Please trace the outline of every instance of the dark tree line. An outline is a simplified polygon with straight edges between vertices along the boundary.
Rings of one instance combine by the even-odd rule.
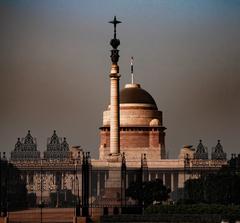
[[[232,167],[223,167],[219,172],[215,174],[211,174],[203,176],[198,179],[191,179],[186,181],[184,189],[185,195],[185,199],[191,203],[198,203],[221,204],[231,204],[240,205],[240,175],[236,171],[232,171]]]
[[[170,189],[163,185],[163,181],[159,179],[143,182],[135,182],[131,184],[130,185],[126,191],[126,195],[127,197],[131,197],[132,199],[137,201],[140,205],[144,205],[144,207],[148,207],[148,206],[153,204],[153,202],[160,203],[160,204],[164,201],[166,201],[169,197]]]
[[[1,215],[6,215],[7,211],[19,209],[23,208],[27,206],[27,193],[25,181],[21,179],[19,170],[14,166],[11,164],[6,160],[1,160],[0,158],[0,211]]]

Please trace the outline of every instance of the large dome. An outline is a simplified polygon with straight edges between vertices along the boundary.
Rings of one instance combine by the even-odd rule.
[[[151,121],[154,119],[158,119],[151,123],[151,126],[162,126],[162,112],[158,110],[156,103],[153,98],[148,92],[141,88],[139,84],[126,84],[124,88],[120,92],[120,126],[149,126]],[[110,126],[110,115],[111,105],[109,105],[107,110],[103,113],[103,126]]]
[[[125,85],[125,88],[120,91],[120,103],[123,104],[127,103],[130,104],[130,103],[133,104],[137,103],[138,104],[148,104],[153,105],[157,107],[155,100],[153,98],[148,92],[141,88],[139,84],[129,84]]]

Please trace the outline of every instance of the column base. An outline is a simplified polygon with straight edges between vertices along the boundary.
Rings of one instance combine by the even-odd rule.
[[[120,153],[116,154],[109,154],[107,158],[107,161],[110,162],[120,162],[122,159],[122,157]]]
[[[88,218],[86,217],[73,217],[73,223],[87,223],[88,222]]]
[[[8,217],[0,217],[0,223],[8,223],[9,221],[8,222]]]

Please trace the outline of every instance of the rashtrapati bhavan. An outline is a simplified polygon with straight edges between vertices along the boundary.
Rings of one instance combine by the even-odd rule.
[[[110,42],[112,48],[111,53],[111,62],[110,75],[105,78],[110,77],[110,104],[103,113],[103,117],[102,126],[100,126],[100,134],[99,159],[91,159],[90,154],[85,152],[77,146],[69,146],[66,138],[59,137],[57,132],[53,130],[53,133],[47,141],[46,149],[42,155],[38,150],[36,140],[29,130],[26,137],[17,140],[15,147],[11,153],[10,162],[20,169],[22,178],[25,179],[28,192],[36,197],[36,203],[43,202],[47,205],[52,202],[53,194],[65,194],[64,198],[58,197],[54,206],[60,206],[63,199],[67,200],[69,196],[77,196],[82,202],[106,206],[110,203],[117,205],[125,196],[122,188],[127,188],[130,183],[136,181],[140,172],[143,180],[162,179],[163,183],[172,190],[172,200],[180,197],[180,191],[187,179],[197,177],[201,174],[218,170],[222,165],[226,164],[226,155],[219,140],[209,153],[204,143],[200,140],[196,148],[187,145],[180,149],[179,155],[177,159],[170,159],[166,156],[168,147],[165,144],[165,137],[167,131],[164,125],[163,115],[154,99],[144,88],[144,84],[135,83],[133,77],[133,65],[131,62],[132,79],[131,83],[126,84],[122,90],[119,89],[119,82],[121,77],[118,66],[120,41],[116,36],[116,25],[121,22],[115,18],[110,22],[114,27],[114,34],[113,38]],[[83,173],[87,170],[88,174]]]

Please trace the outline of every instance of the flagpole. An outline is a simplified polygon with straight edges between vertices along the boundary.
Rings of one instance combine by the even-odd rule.
[[[134,83],[134,79],[133,68],[133,57],[131,57],[131,83],[133,84]]]

